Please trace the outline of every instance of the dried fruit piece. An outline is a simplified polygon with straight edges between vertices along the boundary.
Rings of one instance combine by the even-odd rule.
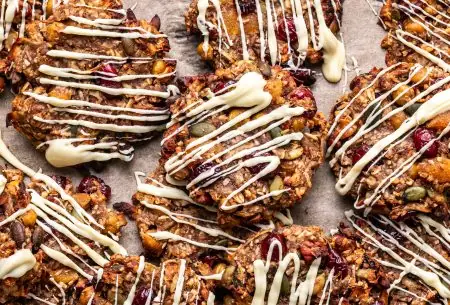
[[[370,150],[370,146],[369,146],[366,144],[361,144],[361,145],[353,150],[352,155],[352,160],[353,164],[355,164]]]
[[[282,17],[278,22],[278,26],[277,35],[280,40],[287,42],[289,38],[290,43],[294,43],[298,41],[298,39],[294,21],[291,17],[287,17],[285,21]],[[286,29],[286,25],[287,27],[287,32]]]
[[[281,260],[287,252],[287,248],[284,236],[280,234],[274,233],[269,233],[267,237],[262,241],[261,246],[261,252],[264,259],[267,259],[272,244],[273,244],[272,249],[271,257],[271,261],[277,262],[280,261],[281,256]],[[281,250],[280,248],[281,245]]]
[[[128,202],[118,202],[113,204],[113,208],[120,212],[124,213],[125,215],[131,219],[135,219],[136,215],[136,207],[132,204]]]
[[[341,279],[346,277],[348,274],[348,265],[344,258],[339,255],[334,249],[329,248],[328,255],[327,267],[331,269],[335,268],[334,269],[336,273],[341,275]]]
[[[32,227],[35,225],[37,217],[37,215],[33,210],[29,210],[28,212],[23,215],[22,215],[21,219],[24,225],[28,227]]]
[[[414,202],[419,201],[426,197],[427,193],[426,189],[422,187],[414,186],[416,187],[410,187],[405,190],[403,195],[403,199],[407,202]]]
[[[107,64],[103,65],[101,69],[102,74],[99,74],[103,77],[114,77],[118,76],[118,71],[116,67],[112,64]],[[98,84],[101,86],[112,88],[121,88],[122,86],[121,82],[108,80],[104,79],[98,79]],[[107,73],[106,75],[102,73]]]
[[[239,0],[239,6],[242,14],[246,15],[247,14],[254,12],[256,9],[256,5],[255,1],[257,0]]]
[[[450,183],[450,159],[446,158],[435,158],[437,159],[427,160],[418,164],[417,168],[419,175],[424,177],[428,180],[433,182],[435,181],[438,183]]]
[[[90,195],[86,193],[77,193],[73,195],[73,197],[82,208],[86,210],[89,206],[91,199]]]
[[[419,151],[431,141],[435,139],[435,135],[434,132],[428,129],[424,128],[417,128],[413,135],[413,140],[417,151]],[[437,141],[434,141],[432,145],[426,149],[422,156],[424,156],[428,158],[432,158],[436,157],[438,152],[439,144]]]
[[[293,71],[289,71],[295,80],[297,85],[311,86],[312,85],[316,82],[316,78],[315,77],[310,69],[297,69]]]
[[[100,178],[92,175],[83,178],[80,183],[77,190],[80,193],[92,194],[98,191],[99,191],[109,200],[111,196],[111,188]]]
[[[445,129],[450,123],[450,111],[437,115],[439,116],[434,117],[431,121],[428,122],[426,126],[431,129],[435,130],[439,132]]]
[[[155,295],[151,288],[143,286],[137,291],[133,300],[132,305],[145,305],[151,293],[152,297],[150,299],[150,304],[152,304],[152,301]]]

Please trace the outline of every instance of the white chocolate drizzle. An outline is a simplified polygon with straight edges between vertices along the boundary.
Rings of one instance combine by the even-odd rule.
[[[8,278],[17,278],[21,277],[27,273],[28,271],[32,270],[36,263],[36,259],[29,249],[20,249],[22,250],[17,250],[14,254],[6,258],[0,259],[0,280]]]
[[[140,256],[139,259],[139,263],[136,278],[134,283],[130,290],[130,291],[127,298],[123,304],[124,305],[131,305],[135,296],[136,289],[138,282],[139,284],[140,277],[144,269],[145,265],[145,258],[144,256]]]

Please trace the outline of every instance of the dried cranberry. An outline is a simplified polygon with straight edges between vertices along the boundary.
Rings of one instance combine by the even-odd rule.
[[[132,204],[128,202],[118,202],[113,204],[113,208],[118,211],[123,213],[128,217],[131,219],[135,219],[136,207]]]
[[[428,129],[424,128],[417,128],[413,135],[413,139],[415,146],[418,151],[420,150],[431,141],[436,138],[434,132]],[[437,141],[434,141],[432,145],[423,153],[424,156],[428,158],[432,158],[436,157],[438,152],[439,144]]]
[[[68,183],[68,178],[64,176],[57,175],[53,175],[52,178],[61,188],[65,189]]]
[[[302,85],[309,86],[313,85],[316,81],[315,77],[310,69],[298,69],[290,72],[294,79],[297,85]]]
[[[341,278],[345,278],[348,274],[348,265],[344,258],[341,257],[336,251],[331,248],[329,248],[328,254],[327,267],[331,269],[335,268],[334,269],[336,273],[341,275]]]
[[[207,255],[203,257],[202,256],[201,261],[204,263],[210,266],[211,268],[219,262],[223,260],[216,255]]]
[[[128,8],[126,14],[127,20],[133,21],[137,21],[137,18],[132,9]]]
[[[111,189],[102,179],[92,175],[85,177],[81,180],[81,181],[78,187],[78,192],[80,193],[84,193],[91,194],[97,192],[95,191],[99,191],[109,200],[111,196]]]
[[[280,234],[275,233],[271,233],[262,241],[261,245],[261,249],[262,255],[264,259],[267,259],[271,245],[271,244],[275,243],[277,243],[273,245],[273,249],[271,257],[271,261],[278,262],[287,252],[287,247],[284,236]],[[279,247],[278,243],[275,242],[279,242],[281,245],[281,249]]]
[[[235,84],[235,81],[231,81],[233,80],[226,82],[221,81],[215,84],[214,89],[213,87],[213,92],[216,93],[222,90],[227,87],[232,85]]]
[[[253,166],[247,167],[250,172],[254,175],[255,175],[261,172],[267,165],[267,163],[258,163],[258,164]],[[256,156],[253,154],[251,154],[245,157],[244,160],[248,160],[257,157],[266,157],[271,156],[271,154],[266,152],[257,156]]]
[[[100,74],[103,77],[113,77],[118,76],[118,71],[116,67],[112,64],[107,64],[103,66],[102,65],[101,72],[108,73],[108,75]],[[98,79],[98,84],[105,87],[114,88],[121,88],[122,86],[121,82],[112,81],[104,79]]]
[[[154,297],[154,293],[151,288],[146,287],[142,286],[144,287],[139,288],[135,295],[133,300],[132,305],[145,305],[146,301],[150,294],[152,294],[150,301],[151,304]]]
[[[286,22],[283,18],[278,21],[278,27],[277,34],[279,39],[283,41],[287,42],[289,36],[289,40],[292,44],[298,41],[294,20],[293,19],[288,17],[287,19],[286,17]],[[286,24],[287,26],[287,32],[286,29]]]
[[[248,14],[254,12],[256,9],[256,0],[239,0],[239,6],[242,14]]]
[[[193,170],[191,177],[192,180],[196,178],[203,173],[209,170],[214,167],[214,164],[210,162],[206,163],[203,163],[198,166],[196,166]],[[216,169],[215,172],[216,172],[220,169]]]
[[[352,155],[352,160],[353,164],[355,164],[370,150],[370,146],[367,145],[367,144],[363,144],[353,150]]]
[[[305,87],[299,87],[297,88],[289,94],[290,97],[296,99],[301,100],[308,99],[315,100],[314,96],[312,92],[309,88]]]

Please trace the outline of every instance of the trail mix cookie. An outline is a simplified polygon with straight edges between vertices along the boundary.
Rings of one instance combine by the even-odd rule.
[[[8,122],[31,141],[40,150],[45,151],[47,160],[56,167],[71,166],[92,161],[104,161],[112,159],[131,160],[133,155],[132,143],[149,139],[163,128],[169,117],[165,100],[177,91],[176,87],[169,85],[175,74],[175,61],[165,57],[169,47],[167,36],[159,32],[160,22],[158,15],[149,20],[137,20],[131,10],[104,9],[69,4],[57,7],[50,18],[44,22],[38,21],[28,24],[24,39],[15,45],[11,53],[14,69],[11,74],[15,84],[22,84],[19,95],[14,100]]]
[[[210,208],[193,204],[191,199],[181,189],[171,186],[165,179],[165,171],[160,166],[141,183],[141,177],[137,174],[138,191],[133,197],[133,205],[126,203],[120,203],[114,206],[120,211],[131,211],[136,219],[143,246],[149,256],[161,257],[163,261],[171,258],[186,259],[197,268],[202,269],[201,265],[206,264],[212,268],[220,268],[226,257],[250,236],[257,228],[249,228],[240,226],[233,229],[221,229],[217,221],[217,212],[214,208]],[[160,192],[159,196],[148,194],[155,192]]]
[[[122,2],[119,0],[77,0],[55,1],[43,1],[39,0],[27,1],[14,0],[12,1],[2,1],[1,10],[3,18],[0,27],[1,34],[0,37],[0,74],[5,74],[8,70],[10,65],[9,54],[14,44],[19,38],[23,38],[25,33],[25,29],[28,23],[34,20],[45,20],[53,14],[53,10],[60,5],[70,3],[80,7],[88,5],[100,9],[122,9]],[[4,86],[4,78],[0,79],[0,91]]]
[[[339,99],[331,114],[331,127],[328,140],[328,153],[331,159],[330,164],[338,179],[336,190],[343,195],[347,194],[355,199],[355,207],[359,209],[364,208],[388,215],[393,219],[400,220],[419,212],[444,220],[448,219],[449,215],[450,166],[449,151],[450,138],[448,134],[450,119],[450,76],[439,68],[401,63],[382,70],[374,68],[369,72],[354,79],[351,84],[352,91]]]
[[[55,298],[58,302],[64,299],[72,286],[81,279],[93,280],[101,274],[101,270],[109,261],[109,256],[115,253],[126,255],[127,251],[117,242],[120,230],[126,223],[124,215],[120,212],[109,210],[105,205],[112,191],[100,178],[90,177],[83,178],[76,193],[71,182],[68,178],[60,176],[51,177],[44,174],[35,172],[18,161],[11,153],[6,151],[2,142],[1,155],[33,179],[29,184],[25,185],[22,172],[18,170],[3,170],[0,176],[1,185],[0,206],[0,292],[1,290],[0,303],[23,302],[52,302]]]
[[[301,200],[306,191],[311,187],[312,174],[322,161],[322,150],[327,124],[322,113],[318,112],[313,94],[308,88],[296,85],[295,81],[289,72],[278,66],[271,68],[266,65],[260,70],[253,61],[240,61],[228,69],[219,69],[213,74],[187,78],[183,95],[171,105],[172,120],[164,134],[161,163],[167,173],[167,182],[173,185],[184,185],[192,201],[196,203],[217,208],[219,226],[232,227],[241,223],[252,224],[273,218],[274,213],[292,206]]]
[[[158,267],[145,262],[145,257],[114,255],[104,269],[101,280],[98,284],[84,280],[78,282],[74,288],[74,292],[70,297],[71,304],[85,305],[90,304],[123,304],[142,305],[155,303],[164,305],[175,304],[214,304],[207,301],[210,299],[214,300],[213,288],[215,284],[214,280],[207,279],[200,274],[194,273],[185,260],[166,260]]]
[[[450,35],[448,28],[450,19],[449,10],[449,3],[445,1],[407,0],[398,1],[396,0],[387,0],[384,4],[380,12],[380,18],[385,28],[389,31],[387,35],[383,40],[381,46],[387,50],[386,57],[386,64],[391,65],[401,62],[419,63],[423,65],[436,65],[446,70],[449,70],[450,56]]]
[[[193,0],[185,15],[188,32],[201,34],[204,39],[199,45],[197,50],[202,59],[212,62],[215,68],[226,68],[241,60],[260,60],[274,65],[278,64],[289,66],[296,70],[305,63],[317,64],[323,62],[323,72],[326,79],[332,82],[339,81],[345,62],[345,53],[344,46],[335,36],[339,30],[342,11],[342,6],[339,0],[306,0],[270,2],[250,0]],[[309,82],[309,77],[305,70],[298,70],[298,78],[305,82]]]
[[[376,304],[381,301],[386,288],[381,285],[386,280],[382,266],[369,256],[366,252],[355,240],[341,236],[339,238],[327,237],[321,229],[313,226],[305,227],[295,225],[288,227],[261,231],[246,241],[230,258],[230,264],[224,271],[221,283],[230,293],[224,300],[234,299],[235,304],[288,304],[294,301],[299,304],[324,304],[328,301],[332,304],[354,304],[363,305]]]
[[[349,238],[359,240],[367,255],[380,264],[385,270],[386,277],[383,281],[386,290],[379,302],[385,304],[446,304],[450,296],[450,288],[448,279],[449,267],[448,222],[438,222],[423,214],[418,215],[403,222],[394,222],[383,216],[360,217],[352,211],[347,211],[346,215],[348,222],[342,223],[336,236],[336,240]]]

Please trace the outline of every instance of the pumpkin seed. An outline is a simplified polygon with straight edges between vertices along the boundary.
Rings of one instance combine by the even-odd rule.
[[[232,283],[233,275],[235,271],[236,268],[233,266],[228,266],[225,270],[222,277],[222,282],[225,284],[230,284]]]
[[[291,284],[287,276],[285,275],[283,275],[283,277],[281,285],[281,290],[280,288],[281,295],[285,296],[290,295],[291,285]]]
[[[224,263],[220,263],[215,266],[213,272],[214,270],[214,273],[218,274],[224,272],[225,268],[226,270],[226,265]]]
[[[189,128],[189,132],[194,136],[197,137],[202,137],[216,130],[216,127],[210,123],[202,122],[194,125]]]
[[[368,122],[367,121],[372,112],[375,113],[379,111],[379,109],[378,104],[373,104],[364,112],[363,116],[364,122]],[[370,127],[377,122],[382,118],[382,114],[381,113],[375,117],[368,126],[369,127]]]
[[[161,25],[161,21],[159,16],[157,15],[156,15],[151,19],[150,24],[153,25],[159,32]]]
[[[269,189],[271,193],[272,192],[282,190],[284,187],[283,179],[279,176],[277,174],[274,179],[270,185]],[[277,196],[273,196],[273,197],[275,200],[279,200],[281,198],[281,194]]]
[[[303,148],[299,147],[301,148],[296,148],[288,151],[286,154],[284,159],[289,160],[293,160],[298,158],[302,155],[303,151]]]
[[[25,230],[24,226],[21,222],[16,220],[17,221],[12,222],[10,226],[11,234],[12,238],[16,244],[16,245],[18,248],[22,248],[22,246],[25,241]]]
[[[419,103],[414,103],[414,104],[406,108],[405,111],[407,114],[411,116],[414,115],[415,112],[420,108],[421,104]]]
[[[32,238],[32,249],[35,254],[39,249],[43,241],[44,237],[44,230],[39,226],[37,226],[33,233]]]
[[[425,198],[425,197],[427,193],[426,189],[422,187],[414,186],[416,187],[410,187],[407,189],[405,191],[403,195],[403,199],[408,202],[412,202],[421,200],[421,199]]]
[[[280,127],[276,127],[272,129],[269,132],[272,138],[273,139],[274,139],[281,136],[282,135],[281,132],[282,131]]]

